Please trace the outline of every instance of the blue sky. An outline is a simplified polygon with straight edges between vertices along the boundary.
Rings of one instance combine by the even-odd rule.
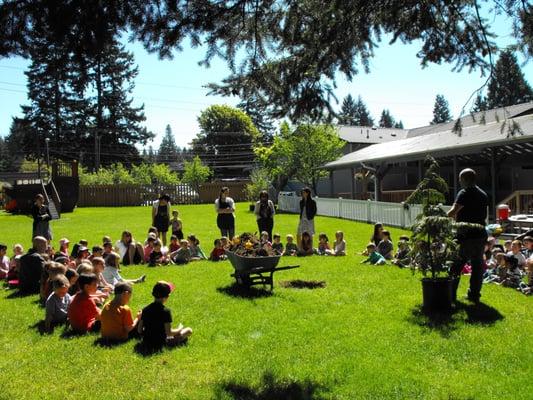
[[[486,78],[480,76],[478,72],[469,73],[465,70],[459,73],[451,72],[452,66],[447,64],[435,65],[422,69],[416,56],[419,47],[416,43],[409,45],[397,44],[390,46],[384,40],[371,62],[371,73],[356,75],[351,83],[339,76],[336,94],[340,102],[349,93],[356,97],[361,94],[376,122],[383,109],[388,108],[396,119],[401,119],[406,129],[426,125],[431,120],[434,101],[437,94],[443,94],[449,102],[452,113],[456,117],[471,93],[483,84]],[[135,104],[145,104],[146,127],[157,135],[152,145],[157,149],[166,125],[170,123],[178,146],[186,146],[199,131],[197,120],[199,113],[211,104],[237,104],[238,99],[207,96],[207,90],[201,86],[224,78],[228,71],[223,61],[215,60],[209,69],[197,65],[204,53],[203,49],[192,49],[184,44],[184,52],[176,53],[174,60],[159,60],[156,54],[148,54],[138,42],[126,45],[134,54],[139,71],[134,92]],[[20,105],[27,102],[24,70],[30,62],[19,58],[0,59],[0,137],[8,134],[12,116],[20,115]],[[500,17],[492,28],[500,34],[498,44],[505,47],[510,41],[509,33],[511,29],[511,22]],[[529,62],[521,68],[528,82],[533,86],[533,63]]]

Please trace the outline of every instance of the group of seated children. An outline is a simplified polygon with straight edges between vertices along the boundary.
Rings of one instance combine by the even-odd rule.
[[[182,235],[180,240],[178,235],[171,235],[170,242],[168,249],[163,247],[161,241],[157,237],[156,228],[151,227],[149,231],[144,247],[144,257],[145,261],[150,267],[172,264],[182,265],[197,260],[202,260],[207,259],[200,246],[200,242],[194,234],[188,235],[187,239],[183,239]]]
[[[409,236],[405,235],[400,236],[396,252],[394,254],[394,246],[392,241],[390,232],[383,229],[383,225],[377,222],[374,226],[374,231],[366,248],[361,254],[369,257],[361,263],[368,263],[372,265],[383,265],[390,261],[394,265],[396,265],[402,268],[410,266],[410,255]]]
[[[147,306],[133,318],[131,310],[128,305],[132,295],[133,289],[131,282],[125,281],[118,282],[114,288],[114,298],[99,308],[95,300],[98,292],[99,278],[95,273],[82,273],[77,282],[79,290],[73,297],[69,293],[69,282],[64,275],[55,276],[51,282],[52,292],[46,301],[46,309],[45,326],[48,331],[54,326],[68,322],[73,330],[78,333],[95,332],[100,331],[103,339],[111,341],[124,341],[136,335],[140,335],[145,346],[150,349],[157,350],[166,345],[172,345],[180,343],[187,339],[192,333],[191,328],[185,328],[181,324],[174,330],[171,326],[172,320],[171,311],[164,305],[173,289],[173,285],[167,282],[161,281],[157,282],[152,291],[154,302]]]
[[[533,237],[527,235],[522,241],[518,240],[509,240],[505,241],[503,246],[497,243],[496,239],[492,237],[489,238],[485,247],[485,259],[486,269],[484,273],[484,283],[495,283],[507,287],[514,288],[528,295],[533,294]]]

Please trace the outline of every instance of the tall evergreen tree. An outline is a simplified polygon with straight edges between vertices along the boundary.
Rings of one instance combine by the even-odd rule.
[[[246,113],[251,119],[254,124],[261,134],[261,138],[259,140],[265,143],[271,142],[275,131],[274,123],[273,119],[269,117],[270,113],[269,108],[264,101],[253,95],[251,95],[237,105],[237,107]]]
[[[79,82],[72,56],[62,45],[51,41],[45,36],[33,42],[31,53],[32,62],[25,73],[28,81],[28,94],[29,104],[22,106],[24,121],[19,121],[11,127],[16,128],[17,142],[21,147],[19,149],[31,157],[41,156],[44,149],[45,138],[49,139],[53,157],[68,158],[69,153],[76,150],[79,139],[75,134],[85,131],[85,114],[89,104],[76,89]]]
[[[369,127],[374,125],[374,121],[369,112],[366,105],[363,100],[361,96],[359,96],[357,101],[356,106],[354,125],[363,126],[367,126]]]
[[[124,50],[124,46],[120,45],[116,39],[102,46],[101,50],[86,60],[88,66],[86,78],[93,95],[89,98],[91,102],[89,123],[92,128],[86,138],[85,144],[90,147],[95,139],[95,135],[100,135],[102,157],[100,162],[107,164],[119,161],[126,163],[139,159],[139,154],[135,144],[145,144],[155,136],[141,125],[145,120],[144,105],[135,108],[131,95],[134,88],[134,80],[138,73],[138,69],[134,64],[133,54]]]
[[[394,128],[399,129],[404,129],[404,126],[402,121],[401,120],[397,122],[396,122],[394,126]]]
[[[488,85],[488,90],[486,102],[489,109],[501,107],[505,107],[528,102],[533,100],[533,92],[531,87],[525,79],[515,56],[511,50],[507,50],[502,52],[495,66],[493,75]]]
[[[479,112],[488,110],[487,100],[484,98],[482,94],[478,93],[475,100],[471,110],[471,112]]]
[[[389,110],[385,109],[382,112],[380,119],[379,124],[380,127],[389,128],[391,128],[395,126],[395,121],[391,114]]]
[[[167,163],[177,161],[180,152],[175,142],[174,136],[171,127],[168,123],[165,129],[165,134],[162,139],[158,152],[157,158],[158,162],[163,163]]]
[[[450,111],[448,102],[443,95],[437,94],[435,102],[433,112],[433,119],[430,123],[431,125],[448,122],[452,119]]]
[[[350,93],[343,100],[342,107],[341,105],[341,110],[338,116],[338,123],[342,125],[357,125],[355,122],[356,118],[357,108],[356,103]]]

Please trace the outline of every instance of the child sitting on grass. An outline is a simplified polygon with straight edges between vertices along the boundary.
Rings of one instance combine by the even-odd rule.
[[[313,253],[313,249],[312,238],[308,231],[302,233],[301,242],[301,246],[298,251],[298,256],[305,256],[312,255]]]
[[[154,244],[157,239],[153,236],[149,236],[146,240],[146,242],[143,248],[144,260],[147,263],[149,263],[151,254],[152,253],[154,248]]]
[[[96,294],[98,280],[95,274],[91,273],[92,274],[81,274],[79,277],[78,282],[80,290],[74,297],[68,308],[68,319],[73,330],[79,333],[94,332],[98,331],[100,328],[100,311],[96,305],[92,295]]]
[[[43,305],[47,299],[52,292],[51,282],[59,276],[65,274],[67,269],[64,265],[53,261],[45,262],[44,268],[42,272],[40,283],[40,298]]]
[[[190,260],[192,261],[203,260],[207,259],[207,258],[200,247],[200,242],[196,237],[196,236],[192,234],[188,236],[189,248],[190,253],[191,257]]]
[[[505,261],[506,271],[504,279],[501,281],[501,285],[512,288],[520,288],[520,284],[522,280],[522,273],[519,267],[518,263],[518,259],[512,255],[504,256]]]
[[[172,318],[171,311],[164,305],[168,299],[170,294],[174,288],[170,283],[163,281],[159,281],[154,286],[152,292],[155,301],[142,310],[141,317],[138,326],[138,331],[142,338],[142,343],[148,348],[154,350],[160,350],[166,345],[175,345],[183,342],[193,333],[191,328],[186,328],[181,324],[175,329],[171,328]]]
[[[189,241],[182,239],[180,242],[180,248],[176,251],[170,254],[170,257],[173,262],[178,265],[183,265],[189,263],[191,259],[191,253],[189,249]]]
[[[157,266],[166,265],[168,264],[170,260],[168,256],[163,253],[162,248],[162,243],[158,240],[156,240],[153,244],[153,249],[150,255],[149,260],[149,266],[153,267]]]
[[[170,253],[177,251],[180,247],[180,245],[178,239],[176,235],[173,235],[170,237],[169,252]]]
[[[276,255],[282,255],[284,251],[283,244],[281,243],[281,239],[280,234],[277,233],[273,235],[273,238],[272,249]]]
[[[13,247],[13,256],[10,260],[9,271],[7,277],[8,283],[18,281],[18,272],[20,265],[20,258],[23,256],[24,252],[23,246],[20,244],[15,244]]]
[[[0,279],[6,279],[8,275],[10,267],[10,261],[7,255],[6,256],[7,250],[7,246],[4,244],[0,243]]]
[[[410,264],[410,259],[409,255],[410,249],[408,244],[409,243],[404,240],[400,240],[398,243],[398,249],[392,261],[393,264],[399,266],[397,267],[403,268],[408,267]]]
[[[315,253],[319,255],[327,255],[330,251],[329,240],[326,234],[324,233],[320,233],[318,237],[319,238],[319,242],[318,247],[315,249]]]
[[[214,247],[211,253],[210,254],[209,260],[212,261],[219,261],[224,260],[226,259],[225,252],[224,247],[223,249],[222,243],[220,239],[215,239],[214,243]]]
[[[70,285],[68,279],[63,275],[58,275],[51,283],[53,292],[48,297],[45,304],[45,329],[48,333],[56,325],[66,323],[67,319],[67,314],[69,306],[72,300],[71,296],[68,292]]]
[[[377,246],[373,243],[369,243],[367,246],[366,250],[368,254],[368,258],[361,263],[369,263],[373,265],[382,265],[386,264],[386,260],[385,259],[380,253],[376,251]]]
[[[269,236],[268,232],[264,231],[262,231],[260,237],[260,243],[261,247],[262,247],[266,246],[270,248],[271,247],[271,243],[269,240]]]
[[[223,247],[225,251],[229,250],[231,245],[229,240],[228,237],[224,236],[223,236],[220,238],[222,246]]]
[[[128,305],[132,294],[132,284],[127,282],[119,282],[115,287],[114,296],[113,300],[104,305],[100,316],[101,326],[101,335],[103,339],[115,341],[124,341],[128,339],[129,335],[137,325],[141,312],[139,311],[135,319],[132,318],[131,310]]]
[[[294,244],[294,239],[293,235],[289,234],[286,237],[286,241],[287,241],[283,255],[286,256],[296,256],[298,253],[298,248],[296,244],[295,242]]]
[[[381,254],[386,260],[389,260],[393,258],[393,244],[391,240],[390,232],[386,230],[382,230],[382,239],[377,246],[377,252]]]
[[[513,240],[511,244],[511,250],[506,254],[512,256],[517,259],[517,264],[518,268],[522,269],[525,267],[526,261],[525,256],[521,253],[522,247],[522,242],[519,240]]]
[[[69,282],[69,286],[68,293],[72,296],[74,296],[79,290],[79,283],[78,285],[79,274],[73,269],[68,268],[65,274],[65,276]]]
[[[105,270],[105,260],[101,257],[95,257],[92,259],[93,273],[97,276],[98,280],[98,290],[99,290],[105,293],[109,293],[113,291],[114,285],[108,282],[103,275],[103,271]]]
[[[145,282],[146,276],[147,275],[143,275],[136,279],[125,279],[121,276],[119,271],[120,263],[120,255],[116,253],[110,253],[107,258],[103,274],[104,279],[111,285],[116,286],[118,283],[123,282],[132,283],[132,284]]]
[[[335,234],[335,238],[334,247],[330,254],[336,256],[345,256],[346,254],[346,243],[344,239],[344,235],[342,231],[337,231]]]

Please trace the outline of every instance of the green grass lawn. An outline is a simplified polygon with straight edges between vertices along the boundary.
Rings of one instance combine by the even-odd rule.
[[[324,257],[284,258],[279,265],[300,264],[301,268],[275,274],[276,286],[272,296],[258,290],[247,297],[238,297],[233,289],[230,263],[197,262],[181,267],[176,266],[149,268],[143,266],[123,267],[124,277],[148,276],[147,283],[136,285],[131,305],[134,312],[149,303],[152,284],[161,279],[173,281],[177,288],[166,304],[172,309],[175,322],[181,321],[195,330],[187,346],[144,357],[135,351],[135,341],[111,348],[97,346],[97,335],[64,338],[62,328],[44,337],[34,326],[43,318],[44,312],[37,303],[37,296],[9,298],[12,291],[4,290],[0,295],[0,399],[122,398],[127,399],[421,399],[532,399],[531,382],[533,371],[533,299],[510,289],[488,285],[483,288],[484,307],[464,306],[447,321],[429,321],[417,311],[421,298],[420,278],[393,266],[374,267],[360,264],[364,257],[354,255],[363,249],[373,226],[339,219],[317,217],[316,228],[333,238],[336,230],[344,230],[350,256],[342,258]],[[150,208],[82,208],[51,223],[56,241],[65,235],[74,242],[83,237],[93,244],[106,234],[117,240],[123,228],[131,230],[136,238],[144,239],[150,220]],[[185,232],[197,234],[205,251],[210,251],[217,231],[213,206],[180,206]],[[10,245],[20,241],[27,249],[31,233],[31,218],[2,214],[0,218],[0,241]],[[316,290],[284,288],[278,282],[292,279],[327,281],[327,287]],[[257,230],[254,217],[245,210],[247,204],[238,204],[237,232]],[[277,215],[274,231],[283,234],[296,233],[297,215]],[[393,240],[402,232],[392,228]],[[460,295],[467,290],[463,279]]]

